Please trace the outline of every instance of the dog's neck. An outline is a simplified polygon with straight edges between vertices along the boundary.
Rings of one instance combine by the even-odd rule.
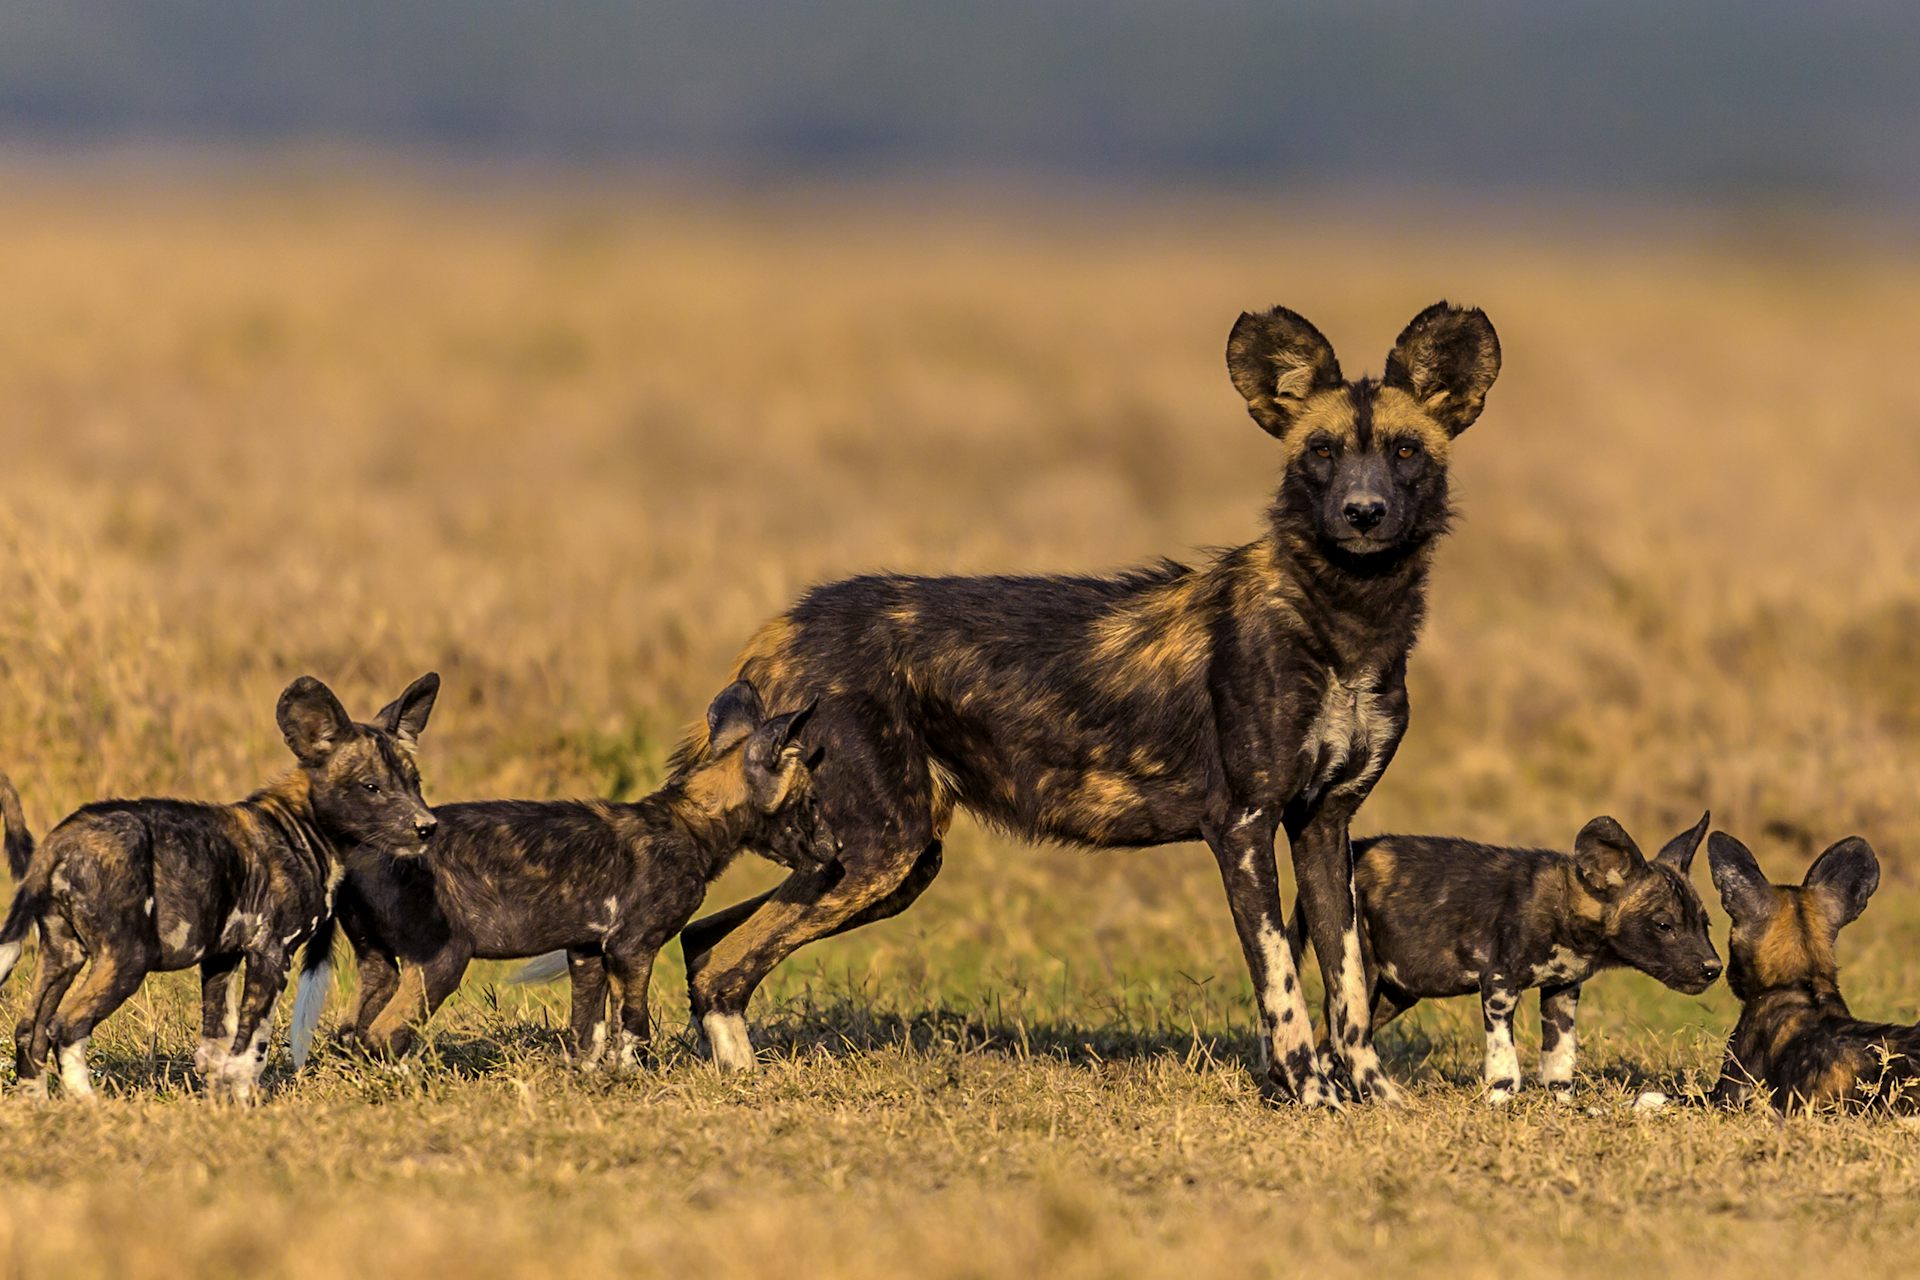
[[[344,865],[344,851],[353,844],[336,833],[330,832],[320,818],[313,803],[311,780],[304,770],[296,768],[255,793],[242,803],[274,826],[292,848],[310,863],[324,881],[335,868]]]

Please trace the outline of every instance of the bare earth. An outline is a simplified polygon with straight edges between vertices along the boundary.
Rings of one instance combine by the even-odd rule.
[[[1462,524],[1442,552],[1429,631],[1413,663],[1413,730],[1358,826],[1560,845],[1599,811],[1655,845],[1708,806],[1782,878],[1840,834],[1867,835],[1887,868],[1882,892],[1840,945],[1857,1014],[1912,1020],[1920,968],[1915,799],[1920,768],[1919,259],[1892,241],[1827,225],[1421,213],[1416,203],[1294,211],[1218,199],[1143,209],[774,191],[722,200],[607,187],[535,194],[316,179],[168,182],[17,176],[0,205],[0,754],[38,830],[88,798],[153,792],[234,799],[285,766],[272,700],[302,670],[327,678],[357,713],[430,666],[447,681],[424,751],[429,799],[641,793],[754,626],[809,582],[857,571],[1095,570],[1256,536],[1274,456],[1227,382],[1220,351],[1239,310],[1283,301],[1326,330],[1351,374],[1377,367],[1401,321],[1441,295],[1485,307],[1502,333],[1507,372],[1454,456]],[[478,966],[419,1061],[371,1067],[329,1050],[297,1081],[278,1057],[261,1107],[211,1108],[191,1078],[195,981],[154,980],[95,1039],[98,1109],[0,1099],[0,1273],[129,1277],[237,1274],[875,1276],[1365,1274],[1905,1273],[1920,1247],[1920,1131],[1883,1121],[1631,1113],[1635,1092],[1710,1075],[1734,1010],[1724,986],[1694,1001],[1633,975],[1596,979],[1583,1008],[1583,1092],[1567,1107],[1532,1092],[1503,1114],[1478,1101],[1479,1013],[1470,1001],[1422,1007],[1383,1038],[1415,1109],[1312,1117],[1262,1106],[1248,1076],[1252,1005],[1210,856],[1198,846],[1105,855],[1021,845],[962,823],[940,882],[906,917],[801,954],[755,1004],[763,1073],[721,1081],[689,1053],[677,952],[664,957],[653,994],[667,1033],[662,1070],[622,1082],[576,1078],[558,1058],[564,989],[496,987],[504,966]],[[715,906],[772,880],[744,865],[715,888]],[[25,974],[0,999],[17,1017]]]

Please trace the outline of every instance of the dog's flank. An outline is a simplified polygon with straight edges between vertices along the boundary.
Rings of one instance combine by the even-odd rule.
[[[1542,1021],[1541,1079],[1555,1091],[1570,1089],[1576,1064],[1577,1010],[1585,980],[1606,969],[1631,966],[1688,995],[1702,992],[1722,972],[1703,905],[1687,877],[1710,821],[1705,813],[1692,828],[1675,836],[1651,862],[1613,818],[1595,818],[1577,834],[1572,853],[1491,846],[1446,837],[1389,835],[1355,842],[1355,859],[1375,1030],[1424,999],[1480,994],[1487,1045],[1484,1078],[1489,1102],[1504,1103],[1521,1085],[1511,1022],[1523,991],[1539,989]],[[1297,960],[1306,938],[1297,913],[1289,935]]]
[[[239,803],[224,805],[165,799],[102,802],[83,807],[57,825],[33,852],[0,934],[0,958],[9,971],[29,930],[38,930],[39,951],[33,991],[16,1033],[16,1067],[23,1089],[44,1092],[47,1060],[57,1058],[63,1087],[76,1096],[91,1096],[84,1055],[92,1030],[131,995],[149,973],[199,966],[202,976],[202,1039],[196,1062],[211,1089],[243,1100],[252,1095],[265,1054],[272,1009],[283,987],[291,956],[328,914],[328,895],[341,848],[366,840],[414,848],[433,830],[413,761],[414,744],[431,710],[439,678],[428,674],[366,725],[352,722],[329,689],[309,676],[296,681],[281,695],[276,717],[299,767]]]
[[[381,1054],[401,1054],[414,1045],[420,1026],[458,985],[471,959],[522,959],[558,951],[573,980],[573,1048],[586,1065],[627,1065],[648,1052],[647,985],[657,952],[697,911],[709,883],[743,850],[754,850],[801,873],[819,874],[833,862],[834,844],[811,793],[809,768],[795,739],[813,712],[810,707],[769,717],[751,685],[736,682],[713,700],[708,719],[715,749],[704,762],[638,803],[499,801],[442,805],[433,847],[425,858],[397,856],[379,849],[354,850],[336,899],[336,915],[356,954],[361,984],[346,1036]],[[310,949],[299,1002],[316,1016],[327,987],[325,948]],[[620,1019],[609,1029],[609,999]]]
[[[1497,339],[1483,314],[1439,304],[1414,317],[1392,349],[1383,379],[1346,382],[1324,336],[1285,308],[1241,316],[1228,342],[1228,370],[1256,423],[1281,441],[1282,474],[1263,537],[1195,567],[1169,562],[1109,577],[858,578],[814,589],[749,642],[736,671],[781,701],[822,700],[809,740],[831,748],[819,779],[822,801],[845,846],[839,879],[801,881],[694,923],[684,935],[694,1016],[737,1018],[772,967],[802,944],[901,912],[939,872],[944,834],[958,806],[1019,835],[1096,846],[1143,846],[1206,838],[1217,857],[1256,994],[1270,1083],[1278,1092],[1318,1103],[1334,1100],[1332,1085],[1315,1064],[1305,1000],[1284,939],[1272,842],[1286,830],[1328,991],[1337,1052],[1361,1095],[1393,1093],[1371,1047],[1358,956],[1346,824],[1392,757],[1406,725],[1405,664],[1421,621],[1431,548],[1448,525],[1447,464],[1454,438],[1475,420],[1500,366]],[[707,758],[698,734],[676,756],[682,770]]]
[[[1713,880],[1732,921],[1728,982],[1743,1006],[1710,1101],[1723,1106],[1740,1105],[1759,1092],[1776,1110],[1874,1107],[1909,1112],[1920,1109],[1920,1026],[1867,1022],[1854,1018],[1840,992],[1834,946],[1839,931],[1860,915],[1879,883],[1879,863],[1870,845],[1855,836],[1835,843],[1815,860],[1800,885],[1774,885],[1767,882],[1751,852],[1732,836],[1715,831],[1708,849]]]

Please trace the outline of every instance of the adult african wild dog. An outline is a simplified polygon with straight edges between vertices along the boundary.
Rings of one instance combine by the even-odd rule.
[[[1542,1026],[1541,1079],[1554,1092],[1570,1091],[1576,1060],[1576,1015],[1584,981],[1603,969],[1630,966],[1690,995],[1704,991],[1722,972],[1703,905],[1687,877],[1710,818],[1704,813],[1695,826],[1670,840],[1651,863],[1614,818],[1596,817],[1577,834],[1571,855],[1548,850],[1499,847],[1444,837],[1390,835],[1353,843],[1363,930],[1363,951],[1373,982],[1373,1026],[1376,1031],[1422,999],[1480,994],[1486,1035],[1485,1080],[1488,1102],[1502,1104],[1520,1087],[1520,1073],[1513,1040],[1513,1015],[1523,991],[1539,988]],[[1305,942],[1298,912],[1289,933],[1297,963]]]
[[[779,703],[822,700],[807,740],[830,747],[816,784],[843,851],[832,869],[797,873],[773,891],[695,922],[684,934],[693,1011],[723,1067],[753,1065],[743,1013],[754,990],[777,963],[805,943],[898,913],[923,892],[941,865],[941,841],[956,805],[1016,833],[1092,846],[1147,846],[1204,837],[1216,855],[1258,1000],[1269,1079],[1280,1093],[1314,1104],[1338,1101],[1315,1059],[1307,1009],[1286,942],[1274,855],[1275,833],[1285,829],[1324,974],[1340,1063],[1361,1096],[1394,1096],[1371,1046],[1352,885],[1347,823],[1393,755],[1407,724],[1405,665],[1421,620],[1430,557],[1449,520],[1447,466],[1454,439],[1478,417],[1500,364],[1497,336],[1483,313],[1440,303],[1417,314],[1390,351],[1383,378],[1346,382],[1327,339],[1285,308],[1240,316],[1227,342],[1228,369],[1255,422],[1280,441],[1281,477],[1263,536],[1194,568],[1169,562],[1110,577],[857,578],[815,589],[758,633],[738,660],[737,672]],[[706,759],[707,744],[695,737],[678,756],[683,771]]]
[[[238,804],[221,805],[164,799],[90,803],[65,819],[34,849],[10,783],[0,779],[12,871],[20,883],[0,933],[0,982],[17,963],[28,931],[38,926],[39,951],[33,991],[16,1033],[16,1069],[25,1088],[44,1093],[47,1056],[57,1055],[62,1085],[73,1096],[92,1096],[85,1057],[91,1031],[134,993],[148,973],[199,966],[202,977],[202,1041],[195,1061],[212,1090],[243,1100],[252,1094],[265,1053],[273,1006],[285,984],[291,955],[326,915],[343,847],[363,842],[418,848],[434,830],[413,756],[439,687],[437,674],[421,677],[368,724],[355,724],[325,684],[304,675],[281,693],[276,718],[299,767]],[[234,982],[244,960],[244,987]]]
[[[648,983],[657,951],[693,917],[709,884],[746,847],[796,870],[816,870],[832,861],[835,846],[811,793],[809,766],[794,739],[812,713],[811,706],[769,717],[752,685],[738,681],[717,695],[707,713],[711,750],[702,764],[638,803],[496,801],[436,806],[437,832],[425,857],[372,847],[352,851],[334,906],[356,954],[361,979],[347,1034],[375,1052],[401,1054],[411,1047],[417,1028],[457,987],[471,959],[519,959],[559,949],[572,979],[574,1050],[584,1065],[628,1065],[648,1051]],[[307,948],[294,1034],[298,1062],[327,987],[331,921]],[[620,1020],[608,1035],[609,979]]]
[[[1728,982],[1743,1007],[1710,1101],[1725,1106],[1740,1105],[1759,1089],[1776,1109],[1879,1106],[1910,1112],[1920,1106],[1920,1026],[1865,1022],[1854,1018],[1839,990],[1834,944],[1840,930],[1860,915],[1879,882],[1879,862],[1869,844],[1855,836],[1835,843],[1815,860],[1799,886],[1769,884],[1750,851],[1734,837],[1715,831],[1709,843],[1710,872],[1732,922]]]

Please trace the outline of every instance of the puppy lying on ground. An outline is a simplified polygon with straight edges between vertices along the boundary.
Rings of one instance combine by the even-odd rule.
[[[1708,1100],[1723,1107],[1743,1104],[1758,1088],[1778,1111],[1823,1107],[1920,1110],[1920,1026],[1865,1022],[1854,1018],[1839,991],[1834,945],[1838,932],[1861,914],[1879,882],[1879,863],[1868,843],[1856,837],[1836,842],[1816,859],[1799,886],[1769,884],[1747,847],[1726,833],[1714,832],[1709,847],[1711,877],[1732,920],[1728,982],[1743,1010],[1729,1042],[1721,1075]]]
[[[375,1052],[400,1055],[413,1045],[419,1025],[457,988],[471,959],[524,959],[561,950],[572,979],[572,1031],[576,1053],[584,1065],[628,1065],[648,1051],[648,985],[656,953],[693,917],[710,883],[744,847],[797,870],[817,870],[831,863],[838,850],[813,798],[809,768],[796,739],[812,708],[767,717],[754,687],[743,681],[727,687],[713,702],[707,716],[714,748],[700,768],[637,803],[496,801],[440,806],[438,834],[423,859],[369,848],[355,853],[335,900],[336,916],[356,954],[361,984],[345,1035]],[[296,1059],[302,1059],[328,985],[331,921],[307,952],[295,1022]],[[609,1034],[609,988],[621,1020]]]
[[[1633,967],[1688,995],[1704,991],[1722,972],[1702,904],[1687,875],[1707,828],[1709,815],[1675,838],[1650,863],[1615,819],[1595,817],[1577,835],[1572,853],[1484,845],[1447,837],[1379,836],[1353,844],[1367,967],[1373,986],[1373,1019],[1376,1030],[1423,999],[1480,994],[1487,1042],[1484,1075],[1489,1103],[1504,1103],[1521,1085],[1511,1023],[1522,991],[1539,988],[1542,1026],[1541,1078],[1555,1092],[1570,1091],[1576,1060],[1576,1014],[1584,980],[1605,968]],[[1296,957],[1306,942],[1297,913],[1289,930]]]
[[[11,783],[0,776],[0,811],[6,819],[9,862],[19,886],[0,934],[0,983],[18,962],[28,930],[38,927],[39,949],[33,992],[16,1033],[16,1065],[22,1089],[45,1094],[47,1058],[57,1056],[62,1086],[73,1097],[93,1096],[84,1055],[93,1029],[135,992],[148,973],[201,967],[204,1027],[196,1063],[211,1090],[244,1100],[252,1094],[265,1055],[273,1007],[284,986],[293,953],[326,917],[343,849],[364,843],[417,850],[434,830],[412,754],[437,694],[439,677],[429,673],[366,724],[353,723],[327,686],[309,676],[294,681],[279,698],[277,721],[300,767],[238,804],[223,805],[164,799],[101,802],[83,807],[57,825],[36,850]],[[234,984],[244,960],[244,987]]]

